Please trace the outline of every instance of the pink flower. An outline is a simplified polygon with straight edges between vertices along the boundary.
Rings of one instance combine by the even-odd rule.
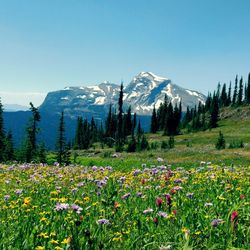
[[[157,197],[156,200],[156,205],[160,208],[162,206],[163,200],[159,197]]]
[[[234,210],[231,215],[231,223],[237,223],[238,216],[238,212],[235,210]]]

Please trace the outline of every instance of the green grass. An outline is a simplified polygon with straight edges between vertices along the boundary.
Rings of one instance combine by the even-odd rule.
[[[250,119],[243,119],[236,122],[234,119],[227,119],[219,122],[219,127],[211,130],[179,135],[175,137],[175,148],[168,150],[161,150],[160,145],[163,140],[168,140],[168,136],[163,136],[160,132],[156,134],[146,134],[150,144],[151,143],[158,143],[158,148],[157,149],[133,153],[121,152],[116,159],[111,156],[115,153],[114,149],[107,148],[102,149],[98,146],[94,149],[83,151],[78,151],[77,154],[76,163],[86,166],[91,166],[95,165],[100,166],[104,166],[111,165],[117,169],[126,171],[135,167],[139,167],[143,164],[149,166],[158,164],[157,160],[158,156],[164,159],[164,164],[169,164],[175,167],[182,166],[186,167],[199,166],[201,161],[211,162],[215,164],[224,164],[229,165],[233,164],[238,165],[248,165],[250,161]],[[216,150],[215,146],[219,132],[220,130],[223,134],[226,141],[226,149],[222,150]],[[244,145],[244,148],[240,148],[228,149],[229,143],[235,141],[243,141]],[[55,162],[55,157],[52,153],[48,158],[50,163]],[[73,151],[71,155],[75,155]]]

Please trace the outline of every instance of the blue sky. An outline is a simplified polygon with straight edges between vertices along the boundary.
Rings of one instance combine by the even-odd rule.
[[[41,1],[25,0],[0,0],[0,94],[4,103],[28,104],[30,100],[39,105],[47,92],[64,88],[66,86],[76,86],[93,84],[108,80],[119,84],[122,79],[126,85],[137,74],[142,71],[151,71],[158,75],[172,79],[174,83],[187,88],[201,91],[205,94],[210,90],[214,90],[219,80],[223,83],[234,79],[236,74],[242,75],[245,79],[250,69],[250,0],[244,0],[112,0],[45,0]]]

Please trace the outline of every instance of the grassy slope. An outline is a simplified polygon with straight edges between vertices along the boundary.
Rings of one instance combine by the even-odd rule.
[[[168,140],[168,137],[162,135],[162,133],[152,134],[147,134],[149,142],[157,142],[158,146],[158,149],[143,152],[131,153],[122,152],[117,159],[109,156],[116,152],[112,149],[107,148],[103,149],[97,148],[94,150],[78,152],[79,156],[77,157],[76,162],[85,165],[93,165],[104,166],[109,165],[121,169],[128,169],[139,167],[144,163],[148,165],[157,165],[157,158],[160,157],[164,159],[164,164],[170,164],[174,166],[198,166],[201,161],[210,161],[216,164],[226,164],[249,165],[250,161],[250,117],[245,115],[249,110],[249,107],[246,107],[238,109],[225,109],[220,115],[227,118],[220,121],[218,128],[201,132],[183,134],[175,137],[175,148],[170,150],[161,150],[160,147],[161,141]],[[219,131],[223,133],[226,141],[227,147],[225,150],[216,150],[215,147]],[[244,148],[232,149],[228,149],[229,142],[242,140],[245,146]]]

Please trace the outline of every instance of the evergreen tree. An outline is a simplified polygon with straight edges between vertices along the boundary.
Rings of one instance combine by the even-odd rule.
[[[217,95],[214,94],[211,106],[210,117],[209,127],[212,128],[216,128],[218,126],[219,112],[219,104]]]
[[[208,111],[210,110],[212,101],[211,93],[208,93],[208,94],[205,104],[205,110]]]
[[[142,127],[141,129],[141,124],[140,120],[139,120],[137,128],[137,137],[140,138],[142,136],[143,132]]]
[[[47,160],[46,159],[46,150],[45,145],[43,142],[40,146],[39,144],[38,151],[38,158],[39,162],[44,164],[44,162],[45,164]]]
[[[128,144],[127,152],[135,152],[136,151],[136,147],[137,143],[135,138],[133,134],[132,137]]]
[[[238,85],[237,87],[238,83],[238,75],[236,75],[235,82],[235,86],[232,100],[232,104],[235,105],[237,101],[238,91]]]
[[[238,95],[237,98],[238,96],[237,100],[237,104],[238,106],[242,105],[243,95],[243,79],[242,76],[239,82],[239,88]]]
[[[4,146],[5,138],[4,126],[3,113],[3,106],[1,102],[1,99],[0,102],[0,161],[1,163],[4,159],[4,155],[5,145]]]
[[[122,148],[124,142],[123,127],[123,84],[122,82],[120,89],[120,91],[118,103],[118,113],[117,130],[116,143],[116,147],[117,151],[120,151]]]
[[[105,130],[106,137],[110,137],[111,135],[111,130],[112,114],[112,107],[110,103],[108,115],[106,121],[105,128],[106,132]]]
[[[225,140],[223,135],[221,131],[220,130],[219,134],[216,144],[216,149],[220,150],[221,149],[225,149]]]
[[[151,133],[156,133],[157,131],[158,126],[157,121],[157,117],[156,113],[155,104],[154,106],[151,118],[151,130],[150,128]]]
[[[25,155],[24,156],[26,162],[30,162],[32,160],[36,160],[37,154],[37,135],[39,131],[38,127],[38,122],[40,121],[41,117],[39,112],[37,108],[30,102],[30,110],[32,113],[32,117],[29,122],[29,124],[26,130],[27,136],[26,135],[25,149],[23,150]]]
[[[222,89],[220,99],[220,106],[227,106],[228,98],[227,100],[228,97],[226,91],[226,85],[224,82]]]
[[[11,131],[9,131],[6,137],[4,145],[5,145],[4,154],[4,161],[9,161],[14,160],[15,156],[14,158],[14,150],[13,139]]]
[[[57,153],[57,160],[60,165],[63,163],[67,164],[68,151],[69,151],[66,144],[65,135],[65,127],[64,116],[64,112],[61,112],[60,120],[59,121],[58,134],[58,138],[56,143]]]
[[[231,82],[230,80],[229,89],[228,87],[227,101],[226,106],[232,105],[231,104],[231,100],[232,102],[231,97]]]
[[[61,115],[59,123],[58,134],[58,138],[56,143],[57,153],[57,160],[59,164],[62,164],[63,162],[63,156],[66,145],[65,138],[64,132],[65,133],[64,116],[64,112],[62,112]]]
[[[137,116],[135,112],[133,116],[132,129],[132,137],[135,133],[135,132],[137,124]]]
[[[129,106],[129,107],[126,114],[124,115],[123,124],[123,132],[125,137],[132,134],[132,126],[133,128],[132,119],[131,110],[131,106]]]
[[[248,74],[248,78],[247,89],[246,100],[249,105],[250,101],[250,73]]]
[[[83,141],[84,136],[83,125],[83,119],[82,117],[78,117],[77,122],[77,126],[75,136],[74,149],[83,149],[84,142]]]

